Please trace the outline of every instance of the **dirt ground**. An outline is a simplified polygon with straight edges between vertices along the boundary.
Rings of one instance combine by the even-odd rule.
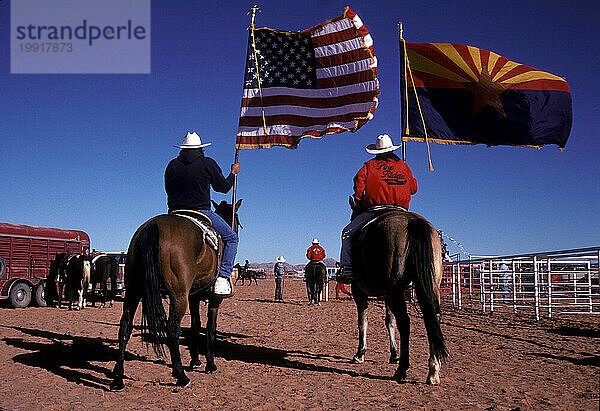
[[[418,311],[411,306],[411,366],[406,383],[398,384],[391,379],[396,366],[387,363],[389,351],[384,325],[384,308],[381,302],[371,301],[367,356],[364,364],[349,364],[357,346],[356,312],[352,300],[331,300],[319,306],[308,305],[303,281],[286,281],[283,304],[273,302],[274,280],[259,280],[259,285],[235,287],[236,295],[222,304],[218,322],[217,373],[188,372],[193,386],[183,389],[176,388],[168,367],[142,340],[138,329],[134,330],[125,364],[126,388],[121,392],[108,391],[117,350],[117,337],[121,303],[110,309],[88,307],[80,312],[54,308],[0,309],[0,409],[16,410],[43,409],[55,410],[88,408],[117,409],[370,409],[391,408],[414,409],[561,409],[598,410],[600,381],[600,328],[598,320],[585,322],[546,320],[537,323],[530,318],[444,308],[443,328],[451,356],[443,368],[441,386],[426,386],[427,354],[425,331]],[[185,364],[190,363],[187,342],[182,338],[182,356]],[[189,314],[183,321],[184,337],[189,325]]]

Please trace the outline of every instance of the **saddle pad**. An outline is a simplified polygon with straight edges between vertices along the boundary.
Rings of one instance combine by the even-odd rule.
[[[194,210],[178,209],[180,210],[175,210],[170,212],[170,214],[185,215],[193,217],[208,224],[210,226],[212,226],[212,222],[209,217],[204,214],[200,211]]]
[[[202,221],[194,216],[184,213],[180,211],[176,211],[171,213],[187,219],[191,221],[200,228],[203,233],[204,237],[213,249],[218,252],[219,248],[219,237],[215,230],[209,225],[204,221],[208,220],[210,222],[209,218],[198,212],[201,215],[207,220]],[[188,210],[184,211],[187,213]]]
[[[402,211],[408,213],[408,211],[404,207],[393,205],[379,205],[367,209],[366,211],[370,212],[373,214],[371,218],[365,222],[359,231],[359,235],[355,236],[355,240],[363,236],[366,231],[367,227],[380,217],[385,214],[392,211]]]

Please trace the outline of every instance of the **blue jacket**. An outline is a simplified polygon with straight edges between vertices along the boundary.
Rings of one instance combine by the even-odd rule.
[[[165,187],[169,211],[180,209],[205,210],[210,210],[210,186],[217,192],[227,193],[233,185],[234,175],[230,173],[227,177],[223,176],[221,169],[213,159],[204,156],[202,148],[198,149],[182,149],[178,157],[169,162],[165,172]]]
[[[274,271],[274,277],[277,278],[283,278],[283,277],[285,273],[284,268],[284,264],[280,262],[278,262],[275,264]]]

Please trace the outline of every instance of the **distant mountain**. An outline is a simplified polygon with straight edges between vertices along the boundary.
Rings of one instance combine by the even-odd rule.
[[[249,268],[254,269],[261,269],[265,271],[273,271],[274,269],[275,262],[265,262],[261,263],[253,262],[249,264]],[[286,262],[284,264],[285,271],[303,271],[306,264],[301,264],[293,265]],[[334,258],[325,258],[323,261],[326,267],[335,267],[336,261]]]

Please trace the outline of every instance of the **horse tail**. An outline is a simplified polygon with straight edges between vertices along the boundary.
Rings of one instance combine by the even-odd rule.
[[[160,292],[162,277],[159,258],[159,234],[158,225],[154,222],[150,222],[140,231],[136,239],[135,245],[132,249],[132,256],[135,263],[131,268],[136,273],[127,273],[134,276],[142,288],[141,298],[142,302],[142,330],[146,331],[151,337],[151,343],[156,354],[160,356],[164,356],[163,340],[165,342],[167,318],[162,302],[162,297]],[[131,284],[130,280],[127,285]]]
[[[436,276],[432,241],[433,229],[427,221],[422,219],[411,219],[407,225],[407,247],[408,251],[407,256],[407,262],[415,274],[415,289],[422,312],[431,349],[431,353],[439,359],[444,360],[448,357],[448,353],[440,324],[440,306],[439,297],[434,280]]]

